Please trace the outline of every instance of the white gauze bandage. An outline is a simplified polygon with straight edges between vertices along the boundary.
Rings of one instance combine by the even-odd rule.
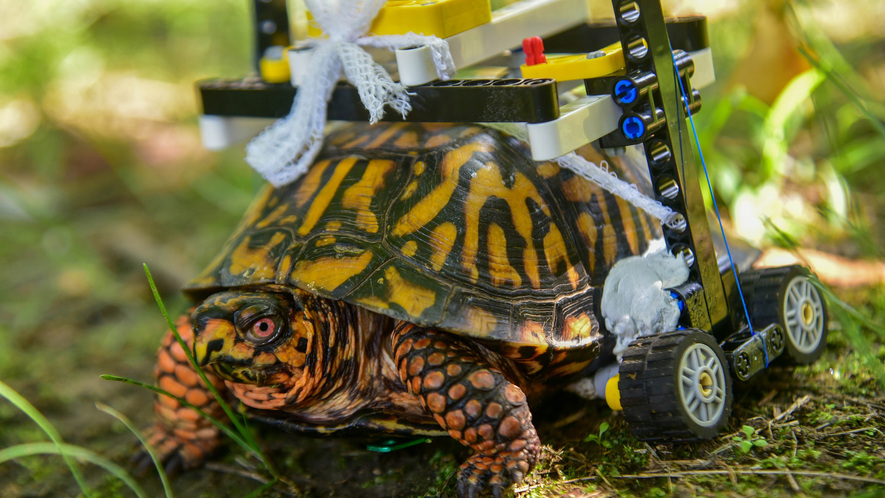
[[[575,151],[560,157],[557,161],[560,165],[593,182],[605,190],[621,198],[650,215],[669,225],[676,219],[675,211],[639,191],[636,186],[617,178],[616,174],[604,167],[605,163],[598,165],[580,156]]]
[[[306,5],[327,37],[313,41],[310,63],[312,70],[299,87],[289,115],[273,124],[252,140],[246,147],[246,161],[276,188],[293,181],[304,173],[313,161],[322,146],[328,103],[342,71],[346,77],[357,89],[363,104],[369,112],[371,124],[384,117],[384,107],[388,106],[405,117],[411,108],[406,87],[394,81],[383,67],[373,61],[361,45],[392,49],[425,46],[430,48],[440,79],[449,79],[454,73],[455,67],[446,42],[434,36],[427,36],[410,33],[403,35],[365,36],[373,20],[386,0],[305,0]]]

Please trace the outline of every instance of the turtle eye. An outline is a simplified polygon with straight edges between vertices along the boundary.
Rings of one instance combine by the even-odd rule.
[[[256,344],[260,345],[265,344],[276,338],[279,332],[280,328],[272,318],[266,317],[254,321],[248,328],[246,335],[246,339]]]

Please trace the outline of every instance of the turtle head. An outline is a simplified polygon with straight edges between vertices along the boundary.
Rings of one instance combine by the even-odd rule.
[[[312,334],[309,321],[304,318],[304,308],[298,296],[287,292],[261,291],[227,291],[212,295],[194,310],[191,318],[196,337],[194,343],[194,357],[200,366],[212,365],[216,374],[226,380],[262,386],[285,384],[302,371]]]

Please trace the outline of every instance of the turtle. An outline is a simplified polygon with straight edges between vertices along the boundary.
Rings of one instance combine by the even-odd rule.
[[[234,398],[255,418],[298,433],[350,435],[448,435],[473,450],[457,476],[459,495],[499,494],[524,478],[537,462],[541,445],[532,421],[531,406],[538,399],[613,360],[614,339],[599,319],[598,303],[607,272],[620,258],[643,253],[662,231],[655,219],[553,161],[535,162],[526,143],[500,129],[472,124],[387,123],[353,124],[331,131],[319,156],[303,177],[281,188],[265,186],[215,260],[183,289],[195,305],[177,321],[177,329],[214,386]],[[172,397],[159,396],[155,405],[157,420],[149,438],[170,467],[185,469],[199,466],[220,443],[218,428]],[[221,412],[169,331],[160,346],[155,375],[158,386],[214,416]],[[651,196],[652,190],[643,161],[624,155],[612,158],[588,144],[577,152],[595,163],[607,162],[611,171]]]

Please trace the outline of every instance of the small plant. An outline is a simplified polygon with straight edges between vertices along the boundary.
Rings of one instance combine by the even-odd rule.
[[[764,447],[768,445],[768,442],[763,438],[757,436],[757,430],[751,426],[743,425],[740,431],[745,435],[741,436],[740,434],[734,436],[733,439],[739,446],[742,453],[747,454],[755,447]]]
[[[607,449],[612,449],[612,442],[604,438],[604,434],[609,430],[610,426],[607,422],[602,422],[599,428],[598,434],[590,434],[585,438],[585,442],[594,442]]]
[[[847,451],[845,455],[849,459],[841,463],[843,468],[856,471],[862,474],[869,474],[875,466],[882,463],[883,459],[870,454],[865,451]]]

